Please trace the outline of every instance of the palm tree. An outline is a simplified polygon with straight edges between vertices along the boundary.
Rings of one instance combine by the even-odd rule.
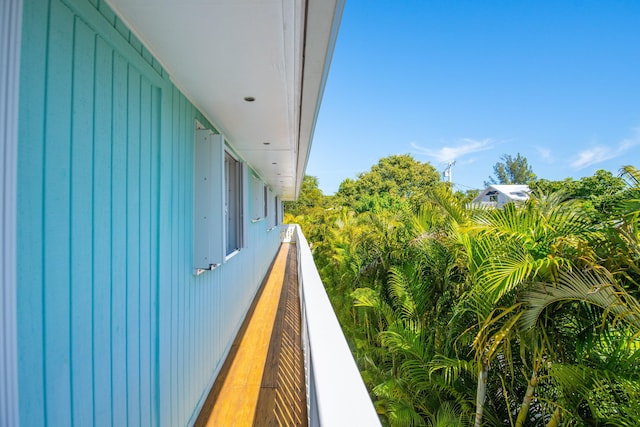
[[[552,347],[544,328],[524,331],[516,327],[526,309],[520,297],[536,282],[553,285],[561,271],[594,262],[596,256],[588,242],[599,232],[581,211],[577,203],[565,200],[561,194],[537,195],[522,206],[510,204],[501,209],[476,211],[472,213],[473,222],[466,224],[459,234],[460,241],[466,250],[471,288],[461,303],[461,309],[474,313],[475,321],[467,331],[474,334],[473,350],[478,368],[478,379],[475,426],[481,425],[484,412],[491,365],[499,361],[501,366],[496,374],[498,382],[494,386],[502,387],[507,413],[503,415],[511,419],[512,405],[509,400],[522,393],[515,425],[521,425],[525,423],[544,362],[549,358]],[[503,385],[508,375],[512,378],[523,376],[513,368],[530,371],[524,387],[517,385]],[[520,361],[514,357],[514,347],[520,356]]]
[[[640,173],[635,169],[628,166],[625,171],[632,185],[618,208],[620,216],[609,224],[604,233],[596,234],[590,243],[594,251],[588,262],[577,263],[580,268],[562,270],[552,287],[547,283],[537,283],[521,298],[527,307],[520,324],[522,329],[535,329],[552,317],[565,319],[563,324],[558,326],[564,335],[573,339],[580,351],[571,358],[558,358],[547,368],[555,386],[557,399],[564,402],[558,404],[557,408],[563,407],[570,413],[574,407],[572,416],[576,418],[600,420],[617,425],[634,425],[639,418],[640,374],[637,363],[640,356],[640,303],[637,299],[638,281],[638,219],[640,215],[637,200]],[[581,328],[579,335],[571,334],[571,326]]]
[[[564,422],[608,422],[619,426],[631,423],[640,413],[639,367],[640,280],[639,173],[631,167],[624,171],[630,186],[609,223],[597,224],[589,218],[579,201],[568,200],[561,194],[536,194],[523,206],[508,205],[501,210],[472,209],[458,203],[449,192],[435,190],[417,215],[411,217],[401,209],[353,214],[345,210],[333,212],[333,229],[324,233],[326,241],[315,246],[327,262],[322,271],[332,277],[328,282],[345,315],[341,316],[365,379],[384,422],[394,425],[437,425],[442,422],[457,423],[525,425],[547,423],[550,427]],[[354,304],[346,304],[345,295],[349,295]]]

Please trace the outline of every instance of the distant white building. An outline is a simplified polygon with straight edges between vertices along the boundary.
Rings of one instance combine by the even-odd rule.
[[[531,191],[527,185],[490,185],[475,198],[472,203],[476,205],[483,206],[501,207],[510,202],[520,203],[525,202],[529,198]]]

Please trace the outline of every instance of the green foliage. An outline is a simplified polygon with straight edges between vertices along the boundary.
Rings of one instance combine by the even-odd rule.
[[[501,161],[497,162],[493,168],[495,176],[490,176],[489,181],[485,182],[485,186],[496,184],[527,184],[531,181],[536,179],[536,176],[533,171],[526,158],[518,153],[516,157],[514,158],[510,155],[505,154],[501,156]]]
[[[602,171],[581,180],[554,182],[538,180],[529,183],[535,190],[529,201],[519,206],[508,205],[503,209],[481,209],[467,205],[466,198],[429,179],[416,186],[412,181],[418,178],[403,170],[423,167],[408,156],[391,156],[355,180],[346,180],[335,197],[308,197],[316,202],[296,206],[287,220],[302,222],[328,293],[384,425],[401,426],[474,425],[636,425],[640,415],[640,173],[633,167],[624,167],[621,179]],[[313,194],[318,182],[311,181],[306,191]]]
[[[473,202],[474,199],[479,195],[480,191],[481,190],[475,189],[471,189],[473,190],[466,190],[465,192],[457,191],[453,194],[458,200],[460,204],[465,205]]]
[[[297,200],[284,202],[284,212],[292,216],[308,215],[312,213],[316,210],[324,207],[326,203],[326,199],[322,192],[318,186],[318,180],[316,176],[305,175],[303,179],[299,196]]]
[[[339,204],[349,207],[359,212],[367,211],[367,206],[371,206],[373,210],[380,211],[380,208],[390,209],[400,201],[408,202],[412,208],[416,208],[426,201],[426,195],[429,190],[435,187],[444,185],[440,180],[440,175],[432,165],[417,161],[409,155],[393,155],[382,159],[367,172],[360,174],[357,180],[348,179],[342,182],[336,195]]]
[[[528,184],[532,191],[537,191],[546,194],[554,192],[561,192],[568,198],[578,200],[583,204],[582,209],[591,217],[593,222],[599,223],[607,221],[616,215],[615,211],[621,201],[629,198],[625,194],[625,190],[627,186],[623,178],[614,176],[612,173],[604,170],[599,170],[589,177],[584,177],[578,180],[573,180],[571,177],[561,181],[551,181],[544,179],[533,180]]]

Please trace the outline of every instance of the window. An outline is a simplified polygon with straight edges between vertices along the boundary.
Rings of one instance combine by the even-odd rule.
[[[226,254],[229,255],[242,247],[243,231],[243,171],[242,164],[226,151],[224,164],[225,172],[225,196]]]
[[[202,127],[198,123],[195,135],[194,160],[194,208],[193,241],[194,273],[199,274],[204,271],[212,269],[220,265],[238,250],[246,246],[245,222],[248,217],[248,167],[226,150],[224,137]]]
[[[278,225],[282,223],[283,216],[282,215],[282,205],[281,201],[279,197],[275,197],[275,209],[276,221],[275,225]]]
[[[263,187],[263,214],[264,218],[267,218],[268,216],[268,201],[269,191],[266,185],[264,186]]]

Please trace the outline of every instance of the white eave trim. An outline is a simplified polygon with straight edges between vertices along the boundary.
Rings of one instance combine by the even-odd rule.
[[[344,7],[346,0],[336,0],[332,1],[307,1],[307,7],[302,87],[302,95],[300,109],[300,122],[298,152],[295,187],[295,198],[298,197],[306,170],[316,124],[335,46]],[[324,37],[318,37],[318,33]]]

